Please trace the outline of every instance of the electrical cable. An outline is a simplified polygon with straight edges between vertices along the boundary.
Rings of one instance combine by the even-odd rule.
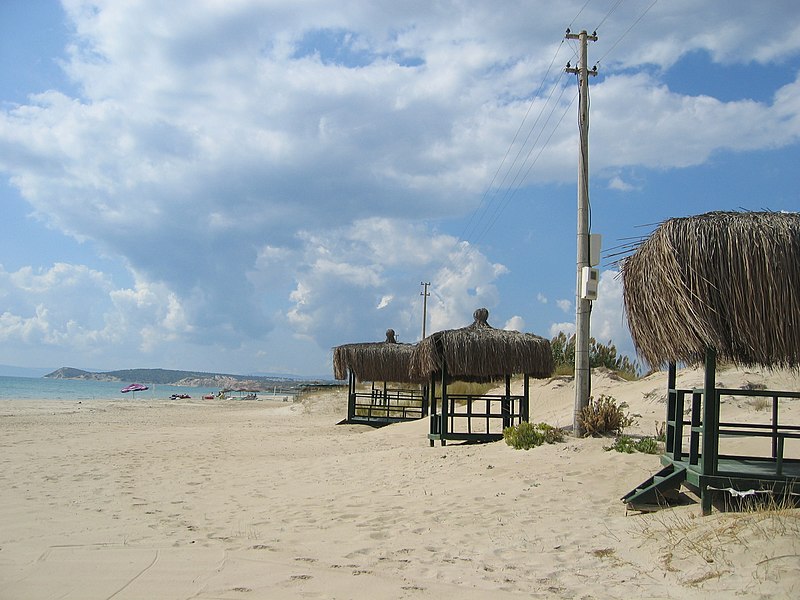
[[[608,18],[619,6],[623,0],[616,0],[616,2],[609,10],[598,25],[594,29],[595,32],[599,30]]]
[[[573,25],[578,18],[582,13],[591,0],[586,0],[586,1],[583,6],[569,24],[567,28],[567,29],[571,29]]]
[[[459,235],[459,239],[467,239],[474,231],[484,217],[489,205],[488,201],[493,188],[494,184],[506,161],[540,93],[564,42],[563,38],[556,50],[537,91],[534,95],[522,120],[502,160],[485,191],[477,208],[473,211],[467,224]],[[529,137],[539,120],[553,93],[552,89],[550,95],[540,111],[525,140],[522,144],[514,160],[498,186],[503,187],[509,171],[513,168]],[[473,224],[477,217],[477,223]],[[479,216],[481,212],[485,213]]]
[[[508,148],[482,197],[478,207],[471,215],[467,224],[456,242],[455,251],[462,241],[468,245],[470,237],[476,245],[493,227],[504,210],[520,189],[521,182],[525,181],[547,147],[556,131],[578,96],[577,92],[566,107],[532,162],[530,158],[562,97],[567,87],[562,86],[562,90],[524,159],[515,172],[510,185],[506,189],[499,202],[490,202],[498,197],[498,189],[503,187],[517,163],[550,101],[563,76],[563,71],[556,81],[534,122],[510,165],[501,178],[498,188],[492,194],[492,190],[524,126],[564,43],[563,38],[556,50],[549,66]],[[456,251],[454,255],[445,257],[434,272],[439,272],[450,263],[454,268],[459,257],[467,258],[464,252]],[[598,26],[602,25],[623,1],[617,0]],[[587,6],[591,0],[587,0],[570,23],[570,28]],[[578,56],[577,47],[572,46],[574,56]],[[496,204],[490,216],[490,203]],[[478,233],[481,222],[486,224]]]
[[[628,28],[596,62],[595,65],[599,65],[601,61],[605,59],[628,34],[644,17],[653,7],[657,4],[658,0],[654,0],[648,7]]]
[[[522,170],[533,152],[537,148],[536,144],[544,132],[544,128],[550,120],[558,105],[557,103],[553,107],[542,129],[534,142],[521,166],[497,207],[493,215],[491,220],[473,242],[478,243],[487,234],[496,223],[502,213],[520,189],[521,184],[528,176],[544,151],[566,115],[572,106],[578,95],[576,92],[571,101],[565,108],[562,114],[532,162],[529,164],[527,169],[521,177]],[[567,88],[563,87],[557,102],[560,100]]]

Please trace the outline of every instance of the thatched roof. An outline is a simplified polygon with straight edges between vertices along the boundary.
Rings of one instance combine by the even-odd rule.
[[[499,379],[508,374],[525,374],[542,379],[551,376],[554,366],[550,342],[533,334],[495,329],[488,324],[488,309],[481,308],[475,311],[473,324],[463,328],[436,332],[417,344],[412,360],[411,371],[417,377],[429,377],[434,373],[440,373],[445,363],[450,380],[477,381],[490,381]]]
[[[335,378],[341,380],[346,379],[348,371],[352,372],[358,381],[385,381],[405,383],[416,382],[410,375],[410,359],[414,348],[412,344],[396,343],[395,332],[390,328],[386,333],[387,337],[386,341],[375,343],[357,343],[338,346],[333,349],[333,365]]]
[[[655,368],[672,361],[696,364],[704,361],[706,347],[715,347],[719,360],[744,365],[798,368],[800,364],[800,213],[748,212],[713,212],[702,215],[665,221],[632,255],[621,262],[625,310],[634,343],[640,356]]]

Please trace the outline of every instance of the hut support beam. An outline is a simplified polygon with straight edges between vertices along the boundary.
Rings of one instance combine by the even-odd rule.
[[[524,396],[522,410],[522,421],[529,422],[530,414],[530,408],[529,399],[530,395],[529,382],[529,375],[524,373],[523,386],[523,394]]]
[[[716,352],[714,348],[708,347],[706,351],[705,364],[705,373],[703,402],[702,441],[701,471],[703,475],[717,475],[717,469],[719,414],[719,400],[716,390]],[[711,508],[712,493],[705,484],[701,489],[701,508],[704,515],[710,514]]]
[[[431,434],[430,439],[430,446],[433,447],[435,443],[433,435],[438,434],[437,425],[438,425],[437,421],[438,417],[436,397],[436,374],[432,372],[431,376],[429,392],[430,396],[429,406],[430,408],[430,420],[429,433]]]
[[[441,394],[442,398],[441,407],[441,412],[440,431],[441,437],[440,439],[442,447],[446,445],[446,437],[448,429],[448,418],[449,402],[447,392],[447,364],[443,362],[441,376]]]
[[[350,370],[348,380],[348,409],[347,420],[350,421],[355,417],[356,408],[355,410],[356,400],[356,386],[355,377],[354,373]]]
[[[511,396],[511,376],[507,374],[505,377],[505,397],[502,404],[503,422],[503,429],[512,426]],[[488,430],[488,423],[487,425],[487,432]]]

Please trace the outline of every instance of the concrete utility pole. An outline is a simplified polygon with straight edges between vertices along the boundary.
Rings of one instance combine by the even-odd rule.
[[[566,72],[576,74],[579,81],[579,129],[580,135],[578,173],[577,243],[576,308],[575,361],[575,397],[573,431],[575,436],[581,436],[583,432],[579,424],[578,416],[588,404],[591,391],[591,375],[589,363],[589,346],[591,301],[582,296],[582,281],[583,267],[590,267],[589,244],[589,177],[588,156],[589,96],[588,89],[589,75],[596,75],[596,68],[589,70],[587,64],[587,44],[589,40],[597,42],[596,32],[589,36],[585,30],[573,35],[568,28],[565,39],[578,39],[580,44],[579,64],[574,69],[567,64]]]
[[[430,286],[430,282],[421,282],[420,285],[424,287],[423,291],[419,293],[423,298],[423,307],[422,330],[422,339],[424,340],[426,337],[427,306],[427,298],[431,295],[428,291],[428,287]]]

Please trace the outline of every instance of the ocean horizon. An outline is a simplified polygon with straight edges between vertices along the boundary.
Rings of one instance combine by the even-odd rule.
[[[120,390],[134,381],[108,381],[57,379],[36,377],[0,376],[0,400],[57,400],[72,401],[95,400],[126,400],[141,399],[146,400],[169,399],[172,394],[185,394],[198,399],[205,395],[216,394],[221,388],[168,385],[164,384],[148,384],[149,390],[124,393]]]

